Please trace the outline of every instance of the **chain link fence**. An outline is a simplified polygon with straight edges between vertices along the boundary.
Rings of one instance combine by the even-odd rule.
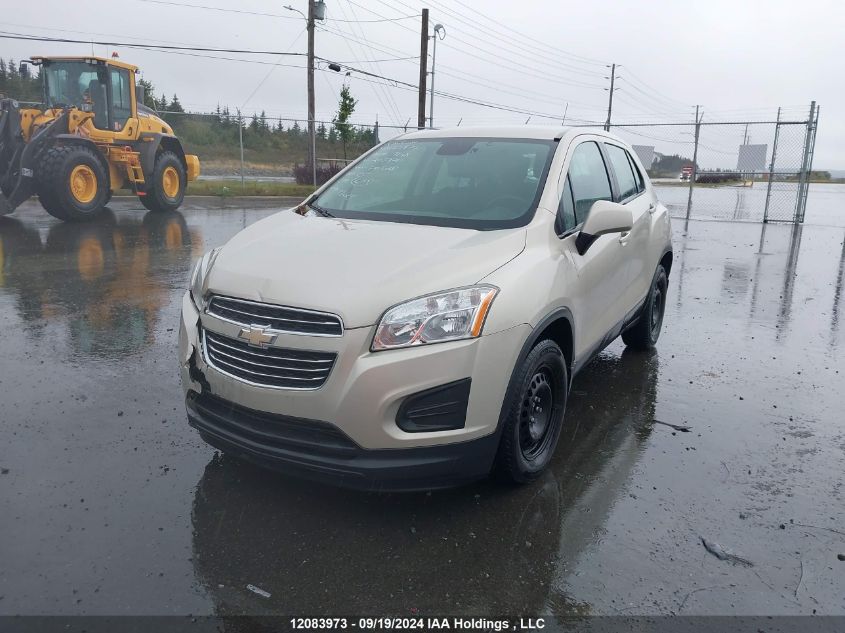
[[[698,123],[629,123],[612,125],[610,130],[632,145],[648,171],[661,199],[674,217],[761,222],[803,222],[808,186],[812,176],[812,158],[819,111],[812,103],[809,116],[805,120],[781,119],[770,121],[711,121],[701,118]]]
[[[702,116],[698,122],[661,122],[612,124],[611,131],[632,145],[673,217],[761,222],[803,222],[808,186],[812,175],[812,158],[819,111],[812,103],[809,115],[778,118],[770,121],[712,121]],[[308,120],[261,115],[239,116],[225,110],[213,113],[161,112],[161,116],[170,123],[188,149],[202,156],[204,177],[241,179],[241,181],[272,180],[311,182],[310,169],[305,168],[309,153]],[[415,128],[354,124],[339,125],[331,121],[315,121],[318,182],[322,182],[382,140]]]
[[[262,114],[242,116],[224,109],[213,113],[177,112],[166,111],[158,113],[174,130],[189,152],[198,154],[202,161],[203,178],[220,179],[229,178],[252,182],[264,180],[294,181],[300,174],[306,183],[311,183],[311,172],[305,166],[308,161],[310,143],[307,119],[272,117]],[[315,124],[318,177],[332,174],[379,142],[379,124],[365,125],[355,123],[339,124],[332,121],[317,120]]]

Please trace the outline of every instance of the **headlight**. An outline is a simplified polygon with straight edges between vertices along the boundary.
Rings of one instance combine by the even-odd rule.
[[[202,311],[204,307],[205,294],[207,290],[206,282],[207,276],[220,249],[216,248],[205,253],[196,264],[191,275],[190,294],[193,301],[198,310]]]
[[[383,316],[378,326],[370,350],[376,351],[472,338],[480,336],[490,306],[499,289],[487,284],[442,292],[418,298],[392,307]]]

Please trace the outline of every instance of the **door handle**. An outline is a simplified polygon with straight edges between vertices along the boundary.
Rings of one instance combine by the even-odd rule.
[[[657,204],[655,203],[651,203],[648,208],[648,212],[650,213],[654,213],[655,212],[657,208]]]
[[[619,243],[624,246],[628,243],[630,235],[630,232],[623,232],[622,234],[621,232],[619,239]]]

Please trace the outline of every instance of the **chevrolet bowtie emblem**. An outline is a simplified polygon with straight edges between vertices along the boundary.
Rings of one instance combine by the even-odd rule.
[[[255,325],[248,327],[242,328],[239,333],[239,338],[246,340],[251,346],[265,348],[275,340],[276,336],[277,335],[268,333],[267,329],[261,326]]]

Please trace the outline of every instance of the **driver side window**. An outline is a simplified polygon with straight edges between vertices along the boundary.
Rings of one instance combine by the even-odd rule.
[[[571,160],[559,206],[556,227],[559,235],[576,227],[584,222],[593,204],[599,200],[613,200],[609,179],[603,157],[596,142],[591,141],[582,143],[576,147]]]

